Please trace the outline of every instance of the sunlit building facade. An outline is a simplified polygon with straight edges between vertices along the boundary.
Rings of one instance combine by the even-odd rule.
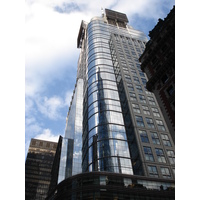
[[[166,124],[156,100],[154,94],[146,90],[147,76],[141,71],[139,58],[144,50],[147,42],[147,37],[141,32],[134,29],[128,25],[128,19],[125,14],[106,9],[104,14],[100,17],[93,17],[89,23],[82,21],[78,35],[77,46],[81,51],[78,64],[77,81],[74,92],[67,119],[67,123],[65,137],[61,154],[60,168],[58,182],[59,184],[49,197],[49,199],[64,199],[64,194],[73,199],[91,199],[95,198],[126,199],[125,190],[129,191],[131,198],[138,196],[138,199],[145,199],[143,192],[137,194],[138,188],[142,190],[154,189],[159,191],[174,187],[174,171],[175,167],[174,158],[174,145],[170,135]],[[145,193],[146,196],[157,195],[156,199],[163,199],[168,195],[169,199],[174,199],[174,194],[171,190],[166,193]],[[108,188],[112,185],[116,190],[119,185],[121,192],[115,194]],[[83,190],[85,191],[96,184],[97,187],[92,191],[82,193],[83,187],[87,187]],[[58,193],[62,190],[62,195]]]

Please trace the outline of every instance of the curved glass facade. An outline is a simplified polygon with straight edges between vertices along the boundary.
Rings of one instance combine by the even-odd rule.
[[[83,79],[80,77],[77,81],[73,96],[72,101],[68,115],[65,133],[65,137],[63,138],[62,145],[61,155],[59,169],[58,183],[67,178],[82,172],[82,119],[83,103],[82,105],[83,99]]]
[[[105,171],[128,174],[133,174],[132,166],[131,162],[130,155],[124,123],[121,106],[112,60],[108,41],[110,40],[110,30],[108,25],[101,20],[93,20],[88,24],[87,31],[87,53],[88,51],[87,60],[88,71],[87,76],[88,81],[86,87],[88,87],[87,96],[87,100],[85,105],[88,109],[87,120],[85,120],[88,125],[83,127],[88,130],[83,130],[84,135],[83,143],[88,143],[84,147],[83,162],[85,171]]]

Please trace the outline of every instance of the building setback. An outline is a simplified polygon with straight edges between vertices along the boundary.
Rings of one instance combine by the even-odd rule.
[[[147,37],[140,31],[133,29],[128,23],[128,19],[125,14],[110,10],[105,9],[105,13],[100,17],[93,17],[89,23],[82,21],[78,35],[77,43],[77,47],[81,49],[78,63],[77,78],[73,95],[67,118],[65,135],[62,139],[61,151],[59,160],[59,171],[57,179],[57,186],[49,192],[48,199],[127,199],[174,199],[175,160],[174,151],[174,144],[170,134],[166,123],[154,94],[146,89],[147,76],[141,70],[139,59],[145,48],[147,41]]]
[[[146,86],[148,90],[154,93],[156,97],[158,103],[164,116],[174,143],[175,141],[175,5],[173,8],[164,20],[159,19],[159,21],[152,31],[149,32],[150,40],[147,42],[145,51],[140,58],[141,64],[141,68],[146,74],[149,79]]]
[[[56,152],[57,144],[56,142],[52,142],[41,140],[35,139],[31,139],[31,140],[26,160],[25,167],[25,199],[28,200],[44,200],[47,196],[48,191],[51,180],[51,174],[52,166],[54,158]]]

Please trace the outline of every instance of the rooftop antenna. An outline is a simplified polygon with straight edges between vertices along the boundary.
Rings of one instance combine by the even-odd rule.
[[[102,17],[104,17],[104,11],[102,7],[101,6]]]

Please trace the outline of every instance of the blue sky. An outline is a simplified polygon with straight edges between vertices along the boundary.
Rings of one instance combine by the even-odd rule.
[[[159,18],[165,18],[175,3],[175,1],[163,0],[112,0],[56,0],[26,0],[25,5],[25,156],[26,156],[31,137],[53,141],[57,141],[59,135],[64,135],[66,118],[70,102],[76,79],[76,74],[78,58],[80,50],[76,48],[77,38],[81,20],[89,22],[92,17],[101,15],[101,8],[106,8],[115,10],[127,14],[129,20],[129,24],[138,30],[143,31],[147,36],[151,29],[155,26]]]

